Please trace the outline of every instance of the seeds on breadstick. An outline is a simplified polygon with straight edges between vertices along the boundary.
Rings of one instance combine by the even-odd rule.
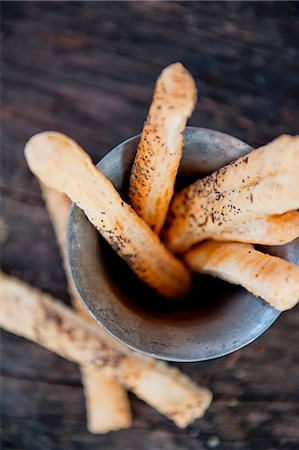
[[[224,191],[252,186],[269,177],[290,171],[291,170],[298,171],[299,159],[299,136],[282,135],[269,143],[252,151],[248,154],[229,164],[221,168],[208,177],[209,181],[205,187],[205,193],[209,188],[212,190]],[[192,185],[194,187],[198,184],[199,191],[204,180],[199,180]]]
[[[102,369],[96,369],[93,367],[81,366],[80,369],[85,396],[87,419],[87,428],[92,433],[106,433],[110,431],[130,427],[132,423],[132,417],[129,400],[125,389],[114,379],[106,375]],[[83,306],[66,265],[66,229],[71,203],[66,195],[45,186],[40,182],[43,195],[55,232],[56,237],[60,250],[73,306],[77,311],[81,315],[93,323],[95,322]]]
[[[131,351],[123,346],[121,351],[114,339],[109,345],[106,340],[107,334],[99,327],[88,322],[73,311],[49,295],[45,294],[38,290],[15,278],[2,274],[0,278],[1,286],[1,310],[0,325],[6,330],[29,339],[58,354],[72,361],[82,365],[105,369],[107,375],[115,378],[124,386],[160,412],[175,422],[177,426],[183,428],[205,413],[211,402],[212,394],[208,389],[200,387],[176,368],[171,367],[164,363]]]
[[[196,102],[197,92],[195,83],[190,73],[179,62],[165,68],[158,79],[156,85],[153,100],[144,126],[134,162],[130,179],[129,194],[130,203],[139,216],[158,234],[163,226],[174,190],[174,185],[182,154],[183,140],[183,133],[188,119],[192,113]]]
[[[47,132],[36,135],[29,140],[25,149],[25,153],[28,164],[33,173],[46,185],[66,194],[83,210],[90,221],[118,254],[126,261],[131,268],[142,280],[159,293],[167,298],[174,299],[182,297],[189,291],[191,284],[191,275],[184,265],[167,250],[155,234],[131,208],[122,199],[111,183],[93,164],[89,156],[71,139],[59,133]]]
[[[290,309],[295,306],[299,299],[299,267],[280,258],[268,255],[255,250],[252,244],[232,243],[234,242],[226,243],[206,241],[188,252],[183,257],[193,271],[209,274],[227,281],[244,287],[255,295],[262,298],[279,311]]]
[[[105,374],[103,369],[98,369],[94,367],[80,365],[80,370],[84,393],[87,417],[87,428],[90,433],[97,434],[103,434],[114,431],[131,427],[132,423],[132,415],[128,395],[125,388],[117,381],[113,378]]]
[[[259,150],[262,155],[267,155],[266,146],[253,152],[255,156],[251,164],[250,154],[225,167],[211,175],[196,182],[175,195],[169,213],[167,225],[164,232],[164,240],[167,246],[174,252],[182,252],[188,250],[193,245],[200,241],[208,238],[226,228],[234,227],[234,225],[276,214],[281,214],[299,207],[298,174],[299,154],[298,137],[288,137],[274,141],[267,149],[272,149],[274,159],[270,168],[269,158],[264,157],[259,159]],[[289,144],[284,149],[289,156],[286,158],[287,164],[280,162],[282,142]],[[261,166],[263,158],[268,169],[258,170],[256,160]],[[279,142],[279,152],[274,150],[276,141]],[[239,177],[243,169],[245,175]],[[294,158],[293,163],[289,162]]]
[[[231,228],[225,229],[210,235],[209,239],[220,241],[233,241],[247,243],[266,245],[271,245],[275,246],[280,245],[284,245],[296,239],[299,235],[299,212],[295,211],[289,211],[283,214],[267,216],[246,223],[236,224]]]

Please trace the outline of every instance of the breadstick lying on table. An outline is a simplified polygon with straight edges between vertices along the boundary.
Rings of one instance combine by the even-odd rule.
[[[223,191],[246,187],[254,185],[266,178],[272,176],[298,169],[299,159],[299,136],[282,135],[269,143],[252,151],[246,155],[232,162],[216,171],[208,177],[209,181],[205,186],[205,192],[214,190]],[[191,186],[195,187],[197,185],[200,189],[203,180],[198,180]]]
[[[92,433],[106,433],[110,431],[130,427],[132,423],[132,415],[129,400],[125,390],[115,379],[108,377],[101,369],[97,369],[93,367],[81,366],[80,369],[82,381],[84,389],[87,417],[87,428]],[[94,320],[83,306],[67,267],[66,260],[66,229],[71,203],[67,196],[52,189],[40,183],[43,195],[55,232],[56,237],[60,250],[73,306],[85,319],[94,323]]]
[[[49,295],[42,292],[13,277],[1,274],[1,312],[0,325],[6,330],[29,339],[58,354],[78,364],[105,370],[107,375],[116,379],[120,383],[150,405],[175,422],[177,426],[183,428],[205,413],[211,402],[212,394],[208,389],[200,387],[176,368],[169,366],[165,363],[136,353],[118,344],[115,340],[107,340],[107,334],[99,327],[87,321],[66,306]]]
[[[158,234],[163,226],[174,190],[174,185],[182,154],[183,140],[183,134],[187,121],[195,106],[197,95],[196,85],[190,73],[178,62],[165,68],[157,80],[153,100],[144,126],[131,173],[129,191],[130,203],[139,216]]]
[[[243,286],[250,292],[266,301],[275,308],[280,311],[290,309],[295,306],[299,299],[299,267],[280,258],[265,254],[254,249],[253,245],[232,242],[226,243],[207,241],[198,245],[184,255],[184,259],[193,271],[209,274],[227,281],[231,283]]]
[[[118,254],[123,258],[135,273],[146,283],[160,294],[171,299],[181,298],[188,292],[191,286],[191,276],[187,268],[166,249],[157,236],[132,209],[129,205],[124,202],[109,180],[94,166],[90,158],[76,142],[60,133],[52,132],[46,132],[33,136],[26,145],[25,153],[28,164],[33,173],[45,184],[50,187],[66,194],[83,210],[90,221]]]
[[[220,241],[233,241],[247,243],[266,245],[271,245],[275,246],[280,245],[284,245],[296,239],[299,235],[299,212],[295,211],[289,211],[283,214],[268,216],[244,223],[234,225],[234,227],[222,230],[217,233],[209,235],[209,239]]]
[[[281,141],[279,138],[268,146],[263,147],[240,159],[228,165],[211,175],[196,182],[175,195],[170,210],[163,237],[166,244],[173,252],[180,253],[185,251],[198,242],[218,233],[227,228],[232,228],[236,225],[275,214],[281,214],[299,207],[298,175],[299,159],[299,144],[298,137],[287,136]],[[263,167],[263,158],[258,158],[259,152],[263,155],[267,155],[266,148],[273,154],[274,162],[264,156],[265,164]],[[284,148],[287,164],[282,164],[281,157],[282,141],[288,146]],[[263,169],[258,170],[256,161],[262,165]],[[279,152],[274,151],[277,145]],[[253,153],[255,158],[250,158]]]

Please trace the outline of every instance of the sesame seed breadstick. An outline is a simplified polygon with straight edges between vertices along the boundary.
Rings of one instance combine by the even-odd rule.
[[[44,184],[66,194],[83,210],[90,221],[118,254],[123,258],[135,273],[146,283],[163,296],[172,299],[180,298],[188,292],[191,286],[191,275],[184,265],[167,250],[156,235],[131,208],[122,199],[111,183],[92,163],[91,159],[75,141],[59,133],[51,132],[46,132],[33,136],[26,145],[25,154],[30,169]]]
[[[227,281],[233,284],[237,284],[244,287],[255,295],[262,298],[279,311],[283,311],[291,308],[295,306],[299,299],[299,267],[280,258],[265,254],[254,249],[253,245],[232,242],[226,243],[206,241],[188,252],[184,256],[186,263],[195,271],[212,275]]]
[[[130,203],[139,216],[158,234],[163,226],[174,190],[174,185],[182,154],[183,140],[183,133],[188,119],[192,113],[196,102],[197,92],[195,83],[190,73],[178,62],[165,68],[161,73],[156,84],[153,100],[144,126],[134,162],[130,179],[129,194]]]
[[[177,426],[183,428],[205,413],[211,402],[212,394],[208,389],[200,387],[176,368],[169,366],[165,363],[136,353],[122,346],[122,351],[112,340],[108,345],[101,328],[85,320],[75,312],[51,296],[40,291],[13,277],[0,274],[1,294],[1,311],[0,324],[4,329],[26,338],[68,359],[81,365],[105,369],[107,375],[116,379],[124,386],[160,412],[175,422]]]
[[[267,216],[246,223],[236,224],[231,228],[225,229],[210,235],[209,239],[220,241],[233,241],[247,243],[266,245],[284,245],[299,237],[299,212],[295,211],[289,211],[283,214]]]
[[[106,375],[102,369],[95,369],[94,367],[82,366],[80,368],[82,382],[84,389],[87,418],[87,428],[92,433],[102,434],[111,431],[130,427],[132,423],[132,415],[129,400],[125,389],[114,379]],[[66,265],[66,229],[71,203],[67,196],[52,189],[40,183],[42,192],[55,232],[56,237],[60,250],[73,306],[77,312],[89,321],[94,322],[94,320],[83,306]]]
[[[164,240],[168,248],[175,252],[182,252],[187,250],[196,243],[220,232],[226,228],[232,228],[238,224],[276,214],[281,214],[299,207],[299,191],[298,187],[299,163],[299,154],[298,137],[282,136],[267,146],[258,149],[221,169],[206,178],[197,181],[175,195],[169,212],[168,219],[163,235]],[[286,156],[284,163],[282,160],[282,148]],[[269,153],[273,155],[273,161],[269,157]]]

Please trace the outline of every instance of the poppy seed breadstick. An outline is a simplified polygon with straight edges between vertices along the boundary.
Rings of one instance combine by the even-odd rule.
[[[293,171],[298,173],[299,167],[299,136],[282,135],[265,145],[258,148],[214,172],[209,176],[203,179],[199,179],[189,187],[190,191],[197,191],[199,195],[203,194],[205,195],[219,193],[252,186],[269,177],[288,172]]]
[[[103,370],[88,366],[80,366],[81,377],[84,390],[87,420],[87,427],[90,432],[100,434],[107,433],[113,430],[117,430],[130,427],[132,423],[132,417],[130,405],[126,390],[114,379],[106,375]],[[40,183],[44,200],[55,231],[56,239],[60,249],[72,304],[76,311],[87,320],[94,324],[94,320],[84,307],[75,287],[71,276],[67,268],[66,259],[66,230],[68,217],[70,210],[71,203],[67,196]]]
[[[182,154],[183,140],[183,133],[188,119],[192,113],[196,102],[197,92],[195,83],[190,73],[178,62],[165,68],[161,73],[156,84],[153,100],[142,133],[133,165],[130,179],[129,194],[130,203],[139,216],[158,234],[163,226],[174,190],[174,185]]]
[[[262,180],[255,185],[241,189],[226,191],[213,195],[207,196],[196,193],[189,193],[188,188],[174,197],[169,216],[169,222],[164,234],[164,241],[167,247],[174,252],[179,253],[186,251],[193,245],[227,228],[232,228],[238,224],[275,214],[281,214],[299,207],[298,177],[295,172],[285,172]]]
[[[297,182],[299,163],[299,136],[282,135],[271,143],[254,151],[208,176],[195,182],[175,195],[169,211],[167,223],[163,234],[165,243],[172,251],[179,252],[186,251],[190,246],[215,234],[225,228],[232,227],[237,223],[270,215],[283,213],[289,210],[297,209],[299,205],[299,195]],[[268,208],[268,200],[272,195],[270,191],[265,191],[274,185],[276,192],[283,179],[286,191],[281,190],[277,199],[275,208]],[[264,210],[260,216],[253,211],[258,203],[253,190],[259,190],[258,186],[264,188]],[[242,218],[240,213],[246,212],[248,200],[250,204],[249,209],[252,213],[252,217]],[[289,202],[287,197],[290,196],[295,201]],[[245,204],[241,201],[245,194]],[[229,208],[230,218],[226,215]]]
[[[227,281],[231,283],[243,286],[250,292],[257,296],[262,298],[279,311],[283,311],[291,308],[295,306],[299,299],[299,267],[280,258],[265,254],[254,249],[254,245],[230,242],[226,243],[207,241],[195,247],[184,255],[184,259],[191,269],[197,272],[209,274]]]
[[[284,245],[299,237],[299,211],[289,211],[283,214],[268,216],[244,223],[236,224],[231,228],[221,230],[209,236],[209,239],[220,241],[233,241],[247,243],[276,246],[279,245]]]
[[[90,158],[76,142],[60,133],[52,132],[45,132],[34,136],[26,143],[25,154],[30,169],[43,183],[52,188],[64,193],[76,203],[83,210],[90,221],[118,254],[145,283],[162,295],[170,299],[182,298],[189,290],[191,286],[191,276],[187,268],[166,249],[157,236],[129,206],[122,199],[111,183],[93,164]]]
[[[199,386],[176,368],[134,352],[122,345],[122,350],[112,342],[107,343],[106,339],[107,333],[103,335],[101,327],[88,322],[77,314],[71,309],[49,295],[42,292],[13,277],[0,274],[1,296],[1,305],[0,326],[8,331],[24,337],[78,364],[106,370],[107,376],[112,376],[121,384],[157,410],[175,422],[177,426],[184,428],[197,418],[202,416],[211,403],[212,395],[208,389]]]

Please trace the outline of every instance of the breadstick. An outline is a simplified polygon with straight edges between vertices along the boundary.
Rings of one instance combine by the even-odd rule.
[[[130,177],[129,198],[132,206],[139,216],[158,234],[163,226],[174,190],[174,185],[182,154],[183,140],[183,133],[188,119],[192,113],[196,102],[197,92],[195,83],[190,73],[179,62],[165,68],[157,80],[153,100],[144,126]]]
[[[205,184],[204,180],[199,180],[192,185],[193,187],[197,186],[200,190],[204,185],[205,192],[209,189],[215,191],[223,191],[252,186],[256,184],[265,178],[287,172],[291,170],[298,171],[299,159],[299,136],[282,135],[269,143],[252,151],[248,154],[229,164],[220,169],[207,178],[209,182]]]
[[[206,241],[188,252],[184,255],[185,262],[195,271],[212,275],[225,280],[233,284],[238,284],[244,287],[255,295],[262,298],[279,311],[290,309],[295,306],[299,299],[299,267],[280,258],[268,255],[255,250],[252,244],[232,243],[234,242],[226,243]]]
[[[276,214],[281,214],[287,211],[299,208],[298,176],[293,172],[288,172],[273,176],[261,181],[256,185],[239,190],[225,191],[217,196],[207,198],[197,196],[193,204],[190,204],[188,210],[180,197],[174,199],[173,205],[170,213],[171,221],[165,231],[164,240],[168,248],[174,252],[180,253],[185,251],[198,242],[218,233],[227,228],[233,227],[248,221],[252,222],[257,219]]]
[[[124,388],[114,379],[106,376],[101,369],[81,366],[80,369],[84,390],[87,416],[87,428],[92,433],[106,433],[110,431],[130,427],[132,422],[132,416],[129,402],[127,394]],[[56,237],[60,250],[73,306],[77,312],[93,323],[94,321],[83,306],[66,265],[66,229],[71,203],[67,196],[52,189],[47,187],[41,183],[41,188],[46,205],[48,211],[54,228]]]
[[[284,245],[296,239],[299,235],[299,212],[295,211],[289,211],[280,215],[272,215],[237,225],[232,228],[225,229],[209,236],[209,239],[220,241],[233,241],[247,243],[266,245]]]
[[[97,434],[104,434],[113,431],[132,427],[132,414],[127,392],[125,388],[117,381],[113,378],[105,374],[103,369],[97,369],[94,367],[80,365],[80,370],[84,391],[87,419],[87,428],[90,433]]]
[[[202,416],[210,404],[212,396],[209,390],[198,386],[176,368],[168,366],[167,364],[136,353],[124,347],[120,350],[114,340],[108,344],[106,340],[106,333],[98,327],[87,321],[66,306],[49,295],[42,292],[13,277],[1,274],[1,304],[2,312],[0,320],[0,324],[4,329],[24,337],[74,362],[88,366],[105,369],[108,376],[112,376],[142,399],[175,422],[177,426],[183,428],[196,419]]]
[[[298,137],[283,136],[272,143],[253,152],[254,156],[251,160],[250,154],[221,169],[210,176],[196,182],[175,195],[170,210],[163,238],[168,248],[175,252],[184,252],[198,242],[218,233],[225,228],[232,228],[238,224],[275,214],[281,214],[299,207],[299,192],[297,183],[299,162],[299,152]],[[286,156],[286,163],[281,161],[283,148]],[[273,162],[268,156],[266,149],[273,155]],[[258,169],[259,163],[263,168]],[[284,148],[281,143],[288,146]]]
[[[84,211],[87,217],[112,247],[128,264],[135,273],[146,283],[159,293],[170,299],[180,298],[188,292],[191,286],[191,275],[184,265],[178,260],[166,249],[157,236],[130,207],[123,201],[111,183],[93,164],[89,156],[71,139],[59,133],[47,132],[36,135],[30,139],[25,148],[25,153],[28,164],[33,173],[46,185],[66,194]]]

